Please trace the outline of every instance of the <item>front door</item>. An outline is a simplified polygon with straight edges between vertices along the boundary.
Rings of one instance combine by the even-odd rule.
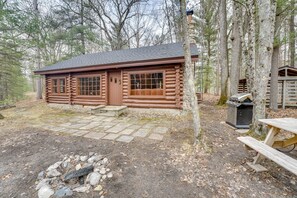
[[[119,71],[115,72],[110,72],[109,75],[109,105],[122,105],[122,87],[121,76],[121,72],[117,72]]]

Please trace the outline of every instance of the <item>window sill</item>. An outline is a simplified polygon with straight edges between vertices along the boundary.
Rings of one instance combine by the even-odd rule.
[[[57,93],[51,93],[52,95],[57,96],[69,96],[69,94],[65,93],[61,94]]]
[[[128,95],[128,98],[139,99],[164,99],[167,97],[164,95],[157,96],[145,95]]]

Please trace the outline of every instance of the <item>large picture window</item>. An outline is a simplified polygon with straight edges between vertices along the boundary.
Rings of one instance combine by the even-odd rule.
[[[66,82],[65,78],[56,78],[58,79],[53,79],[52,82],[52,92],[55,94],[62,94],[66,93]]]
[[[160,96],[164,95],[164,91],[163,86],[164,88],[163,76],[163,72],[154,72],[150,73],[144,72],[146,73],[140,73],[130,74],[130,95],[133,96],[139,96],[137,95],[144,96]]]
[[[79,77],[78,80],[78,95],[96,96],[100,95],[100,76],[94,76],[92,77]]]

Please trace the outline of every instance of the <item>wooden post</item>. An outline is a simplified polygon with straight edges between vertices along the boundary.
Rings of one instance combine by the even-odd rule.
[[[180,66],[178,65],[179,66],[175,66],[176,76],[176,91],[175,89],[176,95],[176,105],[179,109],[180,107]]]
[[[282,96],[283,94],[282,99],[282,108],[285,109],[286,105],[286,94],[287,86],[287,82],[285,79],[283,82],[283,92]]]
[[[69,105],[73,104],[72,103],[72,90],[71,86],[72,88],[71,79],[71,73],[69,73],[68,78],[68,84],[67,88],[68,86],[69,96]]]
[[[49,76],[45,75],[45,100],[47,104],[48,102],[48,94],[49,90],[48,77]]]
[[[109,95],[109,78],[108,73],[109,72],[105,71],[105,105],[108,105]]]

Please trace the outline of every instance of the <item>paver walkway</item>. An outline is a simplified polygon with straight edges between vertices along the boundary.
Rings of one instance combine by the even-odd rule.
[[[78,115],[70,118],[60,118],[52,119],[46,123],[42,123],[37,125],[38,127],[54,131],[56,132],[65,133],[76,136],[82,136],[88,138],[97,139],[101,139],[117,141],[129,143],[136,137],[143,138],[147,138],[155,140],[161,141],[166,133],[169,129],[170,122],[162,120],[163,121],[149,120],[143,120],[135,118],[123,117],[111,117],[88,115]]]

